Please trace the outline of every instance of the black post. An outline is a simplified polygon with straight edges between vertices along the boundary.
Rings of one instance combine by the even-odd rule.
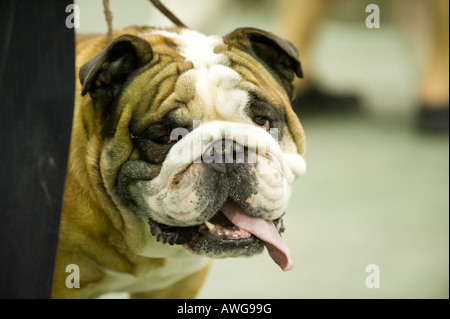
[[[0,0],[0,150],[1,154],[0,179],[0,298],[50,298],[60,215],[72,120],[74,95],[74,30],[66,27],[66,6],[72,2],[61,0]]]

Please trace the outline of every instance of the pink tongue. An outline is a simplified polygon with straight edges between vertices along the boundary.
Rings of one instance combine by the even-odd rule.
[[[257,237],[264,242],[271,258],[280,266],[283,271],[287,271],[293,269],[293,259],[289,249],[281,237],[273,222],[247,215],[241,207],[234,203],[227,203],[222,206],[221,210],[224,214],[233,224]]]

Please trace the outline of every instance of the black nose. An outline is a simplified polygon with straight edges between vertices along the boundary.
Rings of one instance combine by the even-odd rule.
[[[223,173],[228,173],[235,170],[238,164],[245,162],[245,146],[232,140],[226,139],[222,139],[216,141],[211,144],[203,154],[202,158],[203,162],[210,165],[215,171]]]

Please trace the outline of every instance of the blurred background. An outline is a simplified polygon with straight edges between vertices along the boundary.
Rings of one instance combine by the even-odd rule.
[[[238,27],[251,26],[271,31],[299,45],[306,78],[297,84],[298,93],[293,105],[306,131],[308,172],[297,182],[285,219],[286,230],[283,236],[294,256],[295,268],[284,274],[271,260],[267,253],[251,258],[216,260],[198,298],[449,298],[449,151],[448,126],[448,0],[399,0],[393,1],[309,0],[163,0],[165,4],[188,26],[208,35],[224,35]],[[172,26],[147,0],[110,0],[114,29],[131,25]],[[101,0],[77,0],[80,10],[80,32],[107,33]],[[366,265],[378,264],[380,288],[366,287]],[[379,25],[373,11],[365,12],[368,4],[376,4],[379,9]]]

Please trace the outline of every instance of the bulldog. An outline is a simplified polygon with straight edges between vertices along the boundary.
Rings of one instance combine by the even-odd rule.
[[[107,45],[105,35],[78,36],[75,61],[80,80],[77,84],[71,141],[52,294],[52,298],[95,298],[109,292],[129,292],[134,298],[194,298],[202,285],[211,262],[215,258],[250,256],[261,253],[266,248],[273,261],[286,271],[293,267],[292,255],[281,237],[284,227],[282,221],[291,193],[293,183],[306,169],[302,155],[305,149],[304,131],[290,104],[295,76],[303,76],[298,50],[292,43],[266,31],[253,28],[240,28],[223,37],[204,35],[187,28],[169,28],[132,27],[114,32],[114,40]],[[70,284],[72,280],[79,280],[76,285]]]

